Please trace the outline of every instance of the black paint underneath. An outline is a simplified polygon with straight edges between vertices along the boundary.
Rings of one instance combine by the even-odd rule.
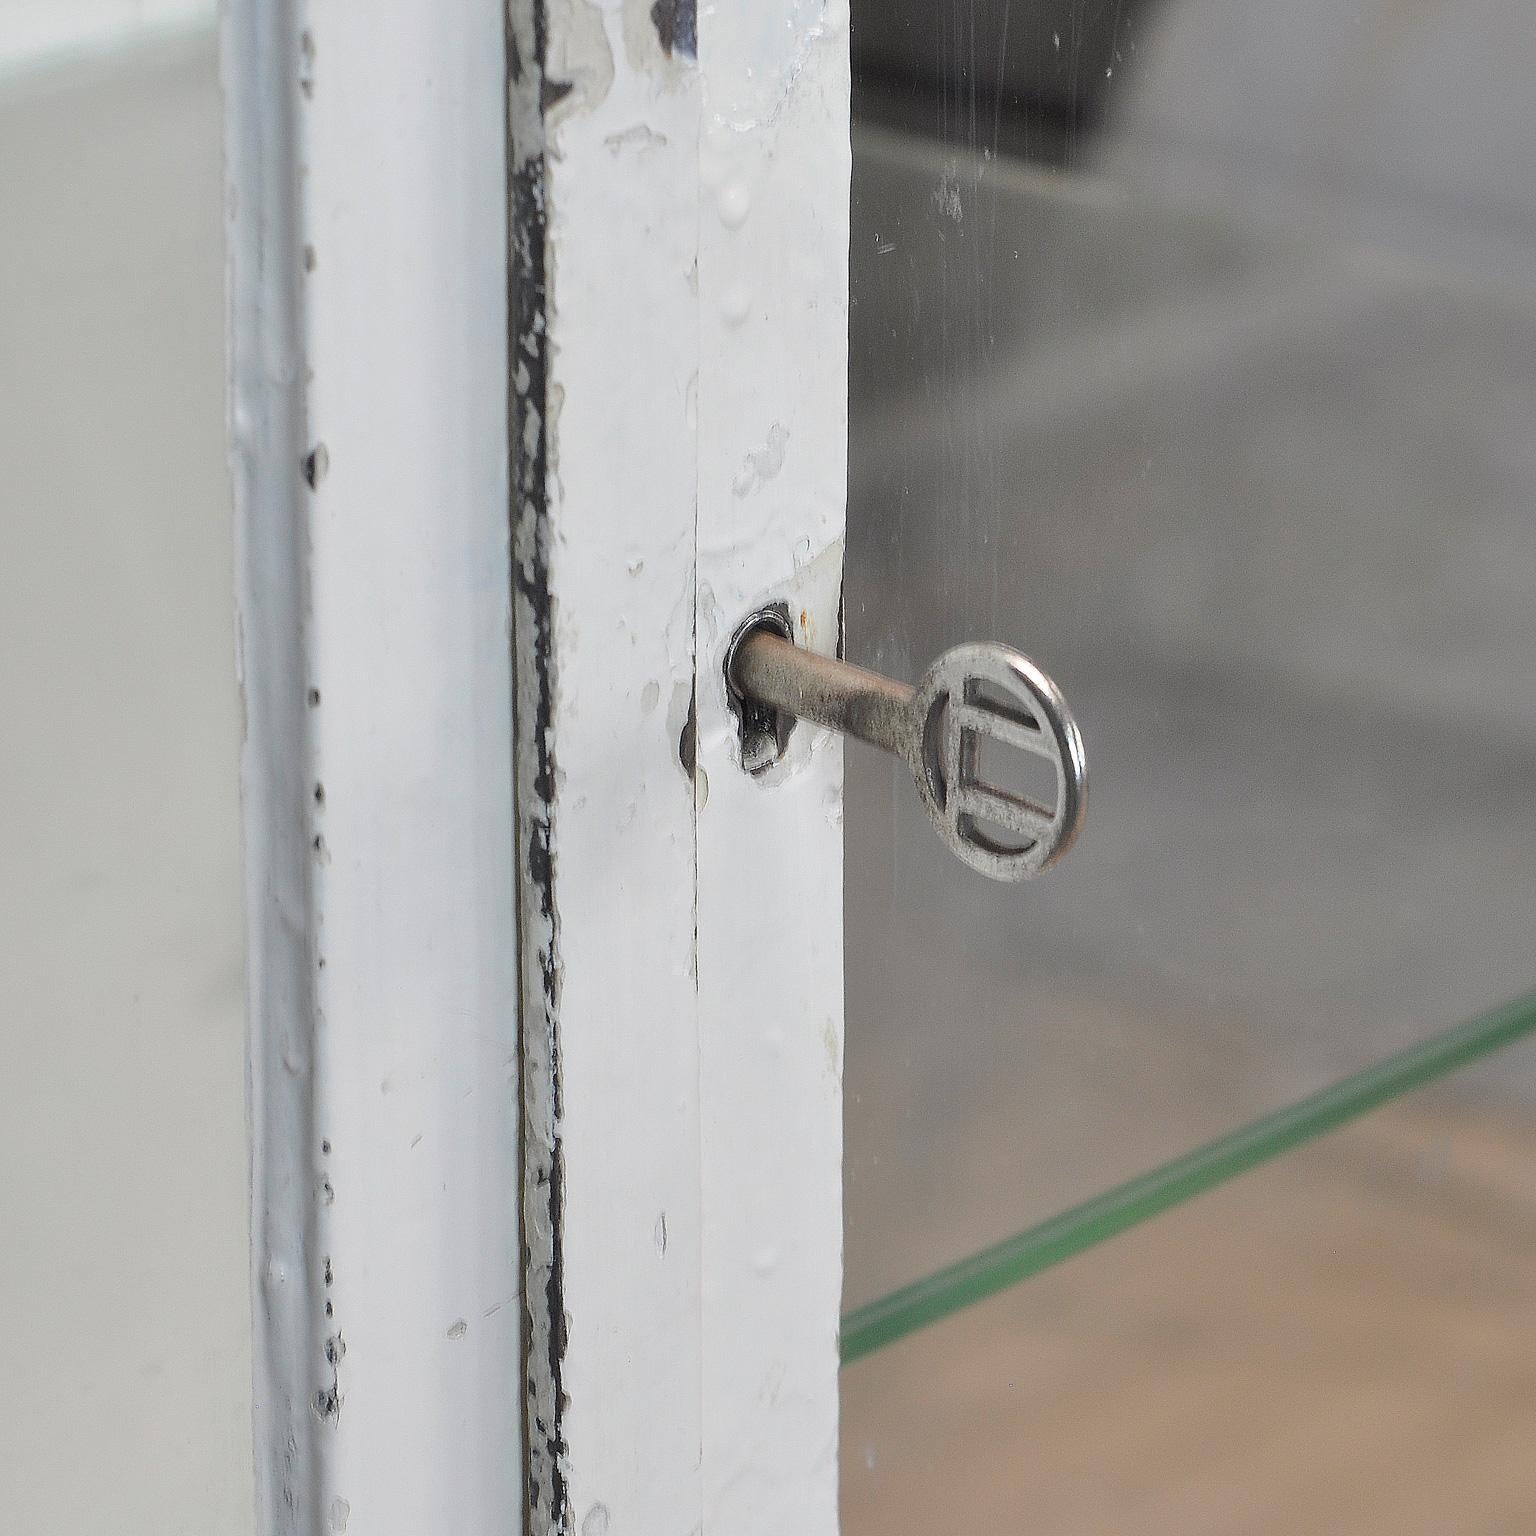
[[[649,12],[662,48],[669,57],[679,55],[692,59],[697,57],[697,31],[696,0],[656,0]]]

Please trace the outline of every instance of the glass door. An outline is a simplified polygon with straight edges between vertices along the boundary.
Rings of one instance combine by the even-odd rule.
[[[1060,867],[1026,886],[993,886],[947,857],[898,765],[854,744],[847,755],[847,1241],[843,1392],[843,1519],[848,1536],[955,1528],[1044,1532],[1516,1531],[1536,1528],[1536,1354],[1527,1320],[1536,1285],[1536,1059],[1536,825],[1536,185],[1529,173],[1536,33],[1512,2],[1257,6],[1202,0],[977,0],[938,6],[856,4],[847,650],[854,661],[905,678],[959,640],[997,638],[1030,653],[1061,682],[1086,737],[1092,792],[1084,835]]]

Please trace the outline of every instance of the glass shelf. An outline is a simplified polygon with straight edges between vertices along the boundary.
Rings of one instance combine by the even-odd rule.
[[[844,1366],[992,1296],[1254,1168],[1536,1033],[1536,992],[1377,1063],[1287,1107],[1206,1144],[939,1271],[858,1308],[843,1319],[841,1349]]]

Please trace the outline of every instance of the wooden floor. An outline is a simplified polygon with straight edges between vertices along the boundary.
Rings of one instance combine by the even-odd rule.
[[[843,1497],[846,1536],[1027,1532],[1043,1536],[1297,1536],[1522,1536],[1536,1528],[1536,1128],[1521,1118],[1417,1100],[1394,1108],[1064,1265],[991,1302],[853,1366],[844,1375]]]

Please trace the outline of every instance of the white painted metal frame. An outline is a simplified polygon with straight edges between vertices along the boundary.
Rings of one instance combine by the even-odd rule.
[[[395,0],[386,17],[364,0],[234,0],[225,17],[224,70],[228,101],[232,458],[238,514],[250,984],[255,1388],[259,1529],[263,1532],[515,1532],[521,1527],[516,962],[512,811],[504,20],[483,0]]]
[[[841,1242],[841,750],[839,741],[798,729],[786,759],[757,780],[744,773],[723,679],[723,651],[737,622],[766,603],[784,603],[801,642],[831,653],[838,645],[845,479],[849,130],[846,8],[809,0],[693,8],[686,0],[511,0],[514,70],[512,122],[516,288],[518,725],[527,1135],[525,1227],[529,1259],[531,1532],[678,1531],[814,1536],[836,1530],[837,1338]]]
[[[754,779],[743,770],[722,665],[734,625],[764,604],[782,604],[801,643],[832,653],[839,644],[846,429],[848,16],[838,0],[776,0],[730,7],[662,0],[399,0],[385,16],[360,0],[234,0],[224,32],[230,123],[232,408],[245,698],[259,1498],[263,1532],[604,1532],[834,1533],[841,1219],[841,746],[799,728],[784,760]],[[519,1172],[527,1303],[517,1307]],[[523,1151],[515,1153],[520,1038]]]

